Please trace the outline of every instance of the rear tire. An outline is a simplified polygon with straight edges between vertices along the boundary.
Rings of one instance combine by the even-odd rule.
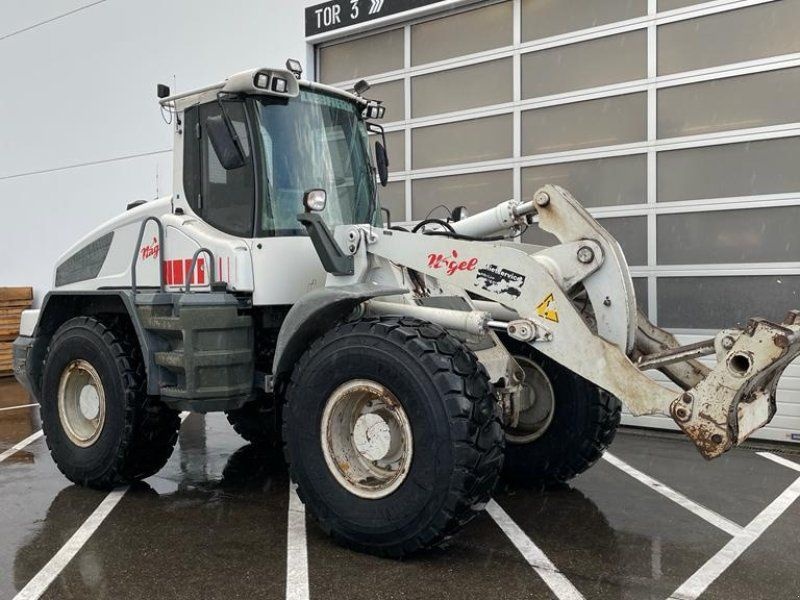
[[[471,351],[441,327],[410,318],[369,318],[342,323],[315,341],[298,362],[287,386],[287,401],[283,411],[283,437],[291,476],[298,486],[297,493],[324,530],[338,542],[356,550],[389,557],[400,557],[442,542],[477,515],[489,499],[501,470],[504,440],[498,413],[485,370]],[[360,438],[368,444],[385,434],[383,448],[374,455],[356,447],[360,419],[366,419]]]
[[[51,340],[44,366],[41,405],[42,425],[51,454],[57,466],[66,477],[75,483],[101,489],[145,478],[161,469],[172,453],[180,424],[178,413],[166,407],[159,399],[146,394],[146,378],[139,348],[120,326],[113,329],[95,318],[78,316],[64,323],[56,332]]]
[[[241,408],[224,412],[227,419],[237,434],[247,441],[255,445],[266,446],[278,446],[280,442],[280,431],[275,407],[274,396],[261,392],[257,398],[245,404]]]
[[[618,399],[554,361],[525,345],[507,341],[507,345],[512,354],[525,356],[540,367],[549,380],[554,394],[554,407],[552,417],[546,429],[534,440],[527,443],[514,443],[511,437],[507,437],[506,452],[503,475],[505,479],[524,486],[544,486],[564,483],[591,467],[601,456],[614,439],[621,415],[621,404]]]

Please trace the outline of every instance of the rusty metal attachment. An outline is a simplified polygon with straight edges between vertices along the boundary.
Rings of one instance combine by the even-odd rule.
[[[748,436],[771,420],[776,408],[775,392],[779,378],[788,364],[800,355],[800,325],[776,324],[763,319],[752,319],[745,328],[736,335],[730,330],[721,331],[713,341],[718,364],[685,393],[674,400],[670,406],[670,414],[677,424],[695,443],[703,456],[710,459],[720,455],[734,445],[743,442]],[[663,351],[658,358],[645,357],[636,363],[642,368],[665,368],[679,355],[689,358],[710,353],[707,341]],[[690,375],[682,384],[692,383],[698,379]]]

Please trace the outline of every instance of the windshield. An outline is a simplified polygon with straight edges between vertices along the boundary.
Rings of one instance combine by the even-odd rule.
[[[373,204],[376,182],[370,163],[366,130],[361,120],[359,108],[347,100],[323,93],[301,90],[300,95],[288,101],[274,98],[262,98],[257,101],[258,122],[264,163],[263,176],[264,201],[260,207],[260,235],[291,235],[306,232],[297,220],[297,214],[302,211],[302,196],[308,189],[321,188],[327,192],[327,205],[321,216],[330,227],[342,224],[368,223],[380,213]]]

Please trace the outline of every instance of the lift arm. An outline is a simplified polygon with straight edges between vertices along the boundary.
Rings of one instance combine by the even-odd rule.
[[[365,271],[365,279],[386,278],[386,271],[402,272],[404,277],[423,277],[439,283],[441,289],[424,291],[436,295],[452,287],[484,299],[471,317],[470,328],[504,329],[510,336],[530,344],[539,351],[619,398],[634,415],[668,414],[691,439],[706,458],[717,457],[770,421],[774,414],[776,385],[785,367],[800,354],[800,313],[794,312],[781,324],[753,318],[744,328],[725,329],[708,341],[681,347],[672,335],[654,326],[637,311],[631,278],[625,258],[616,240],[591,217],[567,191],[555,186],[544,186],[529,203],[507,202],[452,225],[458,235],[413,233],[395,230],[372,230],[361,226],[361,242],[355,252],[365,252],[373,267]],[[476,241],[472,239],[517,230],[530,222],[537,213],[540,227],[556,236],[562,244],[547,248],[497,241]],[[682,388],[682,392],[655,382],[644,371],[658,368]],[[420,313],[419,308],[401,299],[393,308],[382,303],[374,308],[387,311]],[[429,312],[429,319],[451,327],[460,320],[439,310]],[[715,354],[718,363],[712,370],[697,361],[698,357]],[[333,275],[327,285],[336,285]]]

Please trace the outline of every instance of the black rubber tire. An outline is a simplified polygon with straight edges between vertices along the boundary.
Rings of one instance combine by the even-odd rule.
[[[241,408],[225,412],[226,418],[237,434],[247,441],[255,445],[270,447],[280,445],[280,434],[279,417],[276,412],[274,397],[261,392],[257,398],[245,404]]]
[[[621,417],[621,404],[618,399],[528,346],[514,342],[505,342],[512,354],[526,356],[541,367],[551,382],[555,397],[555,404],[553,418],[547,430],[537,439],[526,444],[507,443],[503,475],[506,480],[528,487],[548,486],[563,483],[585,471],[600,459],[603,453],[613,440]]]
[[[485,370],[470,350],[439,326],[409,318],[367,318],[341,323],[315,341],[299,360],[288,383],[283,416],[284,447],[292,479],[297,483],[299,496],[324,530],[340,544],[362,552],[397,558],[439,544],[476,516],[490,498],[502,468],[504,439],[498,411]],[[320,439],[321,420],[326,401],[335,388],[351,379],[370,379],[387,387],[399,399],[410,422],[414,443],[413,458],[406,478],[394,492],[380,499],[366,499],[354,495],[340,484],[327,468]]]
[[[177,440],[180,420],[177,412],[170,409],[157,398],[146,395],[144,366],[138,346],[121,327],[112,328],[93,317],[77,317],[66,322],[58,329],[51,340],[45,360],[42,385],[41,414],[46,441],[56,465],[67,478],[75,483],[99,489],[108,489],[117,484],[135,481],[152,475],[162,468],[170,456]],[[97,441],[84,449],[73,443],[64,431],[59,417],[57,401],[59,381],[64,368],[75,359],[84,359],[94,367],[100,377],[106,396],[106,414],[103,429]]]

